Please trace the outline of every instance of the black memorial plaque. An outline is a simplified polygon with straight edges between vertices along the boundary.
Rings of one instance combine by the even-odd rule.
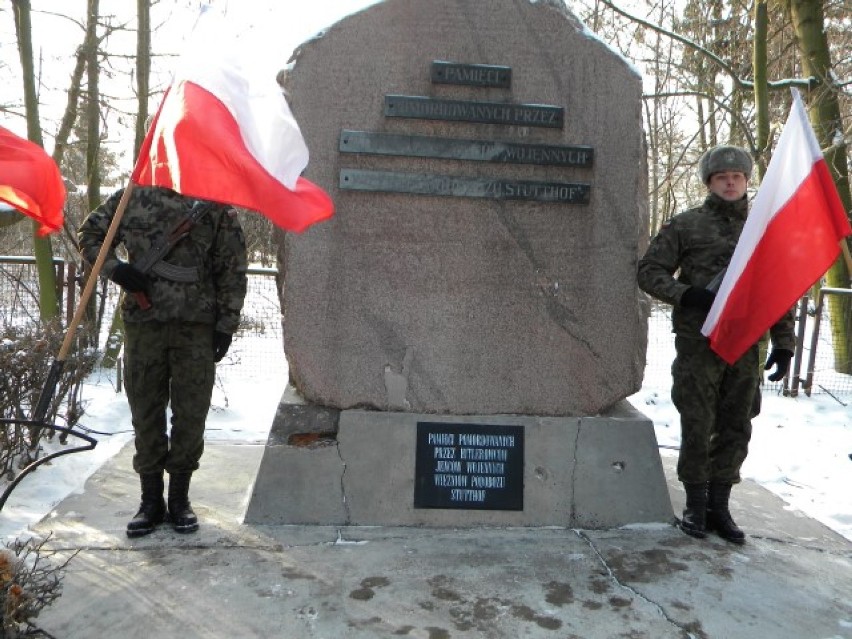
[[[508,164],[526,164],[590,168],[593,163],[593,148],[588,146],[548,145],[421,136],[347,130],[342,130],[338,149],[344,153],[353,153],[478,161]]]
[[[589,203],[591,186],[585,183],[547,182],[441,175],[407,173],[351,169],[341,169],[339,176],[339,189],[344,190],[404,193],[426,195],[485,198],[505,200],[527,200],[543,202],[584,205]]]
[[[431,67],[431,80],[433,84],[447,84],[497,88],[511,88],[512,67],[494,65],[478,64],[465,64],[442,61],[433,61]]]
[[[417,422],[414,508],[474,509],[479,510],[523,510],[524,476],[524,430],[522,426],[427,422]]]
[[[478,123],[563,128],[564,124],[564,107],[535,104],[521,104],[440,99],[421,96],[385,95],[384,116],[391,117],[468,122]]]

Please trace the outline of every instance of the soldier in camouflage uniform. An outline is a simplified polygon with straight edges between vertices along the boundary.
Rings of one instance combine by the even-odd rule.
[[[702,205],[675,216],[662,227],[639,263],[638,280],[640,288],[652,296],[673,306],[672,318],[677,356],[672,367],[672,399],[681,417],[681,443],[677,472],[686,492],[686,507],[679,525],[686,534],[703,538],[710,529],[733,543],[744,543],[745,535],[732,519],[728,505],[732,484],[740,482],[740,468],[746,457],[751,433],[751,420],[759,411],[760,378],[758,344],[753,345],[734,365],[729,365],[712,351],[700,330],[713,303],[720,279],[716,277],[727,268],[749,212],[746,190],[753,163],[747,151],[738,147],[718,146],[706,152],[699,162],[700,177],[710,191]],[[769,377],[772,382],[782,379],[787,372],[794,346],[792,309],[770,329],[773,347],[764,369],[777,368]]]
[[[148,534],[168,518],[178,533],[194,532],[199,526],[188,497],[190,479],[202,455],[205,424],[214,385],[215,365],[226,354],[238,325],[247,285],[247,262],[244,236],[233,208],[209,203],[208,211],[191,229],[188,236],[177,242],[162,260],[146,273],[132,266],[185,217],[195,201],[168,189],[153,187],[134,187],[101,272],[125,289],[121,310],[125,328],[125,383],[135,436],[134,470],[140,475],[142,494],[140,509],[127,526],[127,536],[135,537]],[[82,255],[90,265],[95,262],[124,190],[111,196],[84,220],[78,234]],[[121,244],[126,249],[128,261],[119,260],[114,250]],[[164,499],[164,471],[169,473],[168,505]],[[171,432],[167,432],[166,408],[171,403]],[[144,309],[137,294],[148,297],[151,307]]]

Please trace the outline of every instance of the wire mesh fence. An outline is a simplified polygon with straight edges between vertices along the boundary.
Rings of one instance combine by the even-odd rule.
[[[839,397],[852,397],[852,376],[846,372],[852,370],[847,348],[836,354],[834,346],[838,338],[852,340],[852,326],[833,321],[831,317],[852,317],[852,289],[823,289],[822,302],[804,297],[797,309],[797,355],[789,378],[764,389],[795,394],[800,391],[814,394],[825,393]],[[224,377],[232,372],[244,376],[281,376],[287,373],[276,269],[254,268],[249,271],[248,292],[240,326],[222,369]],[[4,327],[11,325],[19,326],[38,321],[38,281],[33,258],[0,256],[0,340]],[[669,375],[674,354],[674,337],[671,331],[670,306],[653,301],[649,324],[646,375]],[[74,269],[56,260],[58,288],[62,288],[61,305],[70,319],[79,290],[79,280]],[[104,296],[102,325],[106,331],[111,324],[120,291],[111,283],[97,293]]]
[[[791,390],[795,395],[800,387],[807,394],[823,392],[829,394],[852,395],[852,348],[849,344],[852,340],[852,289],[844,289],[823,287],[818,293],[815,302],[807,296],[800,301],[801,354],[794,361],[794,374]],[[846,348],[834,348],[837,342],[845,344]],[[849,318],[846,322],[837,318]]]
[[[11,325],[24,326],[39,323],[39,292],[35,257],[0,256],[0,328]],[[73,312],[74,296],[68,297],[67,291],[75,288],[73,283],[77,277],[75,264],[66,264],[64,260],[57,258],[53,260],[57,289],[59,308],[67,314],[69,303]]]
[[[801,392],[812,394],[823,393],[839,397],[852,397],[852,376],[844,371],[851,371],[850,348],[834,350],[836,335],[852,341],[852,322],[832,322],[832,316],[852,318],[852,289],[823,289],[824,303],[818,305],[809,297],[801,298],[796,309],[796,329],[797,343],[795,357],[788,377],[779,383],[764,382],[764,391],[795,395]],[[649,322],[646,376],[670,375],[671,366],[674,356],[674,335],[671,331],[671,306],[652,300]]]
[[[276,283],[277,269],[251,268],[249,272],[247,294],[240,325],[228,354],[219,369],[224,377],[236,369],[243,376],[278,376],[286,374],[287,367],[284,355],[281,316]],[[36,326],[39,322],[38,279],[34,257],[0,257],[0,341],[8,327]],[[80,283],[73,265],[67,266],[60,260],[55,261],[63,320],[67,326],[79,298]],[[96,306],[103,309],[99,344],[106,344],[109,332],[119,302],[120,288],[111,282],[107,285],[96,287]]]
[[[217,376],[226,379],[234,373],[248,378],[279,377],[287,374],[287,366],[283,346],[283,329],[276,281],[277,269],[251,268],[248,272],[247,293],[238,330],[225,358],[217,366]],[[120,290],[117,285],[110,283],[106,290],[107,297],[102,324],[101,343],[105,343],[106,335],[118,307]]]
[[[249,270],[248,288],[239,328],[227,356],[218,368],[221,376],[226,377],[232,373],[246,376],[272,378],[286,378],[288,369],[284,351],[282,317],[277,287],[277,269],[268,269],[254,268]]]

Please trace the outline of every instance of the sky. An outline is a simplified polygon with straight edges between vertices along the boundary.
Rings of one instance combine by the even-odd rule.
[[[152,53],[151,89],[162,92],[170,81],[176,60],[199,14],[199,6],[206,5],[224,13],[238,40],[257,63],[257,73],[267,73],[272,79],[285,66],[293,50],[300,44],[346,16],[373,5],[379,0],[325,0],[300,3],[294,12],[295,3],[278,0],[161,0],[152,7]],[[38,68],[43,70],[39,88],[41,116],[47,153],[52,152],[52,136],[57,129],[66,101],[66,92],[75,61],[73,56],[83,40],[83,22],[86,0],[31,0],[34,55]],[[118,110],[135,113],[135,86],[129,60],[135,54],[136,34],[128,31],[113,36],[106,44],[107,50],[117,55],[110,63],[111,80],[103,73],[101,93]],[[0,104],[23,104],[23,89],[12,14],[8,7],[0,13],[0,85],[4,86]],[[126,23],[129,29],[136,29],[136,0],[101,0],[100,14],[116,16],[113,23]],[[110,149],[123,156],[133,150],[132,128],[129,134],[121,136],[110,135]],[[26,124],[23,118],[0,112],[0,124],[20,135],[26,137]],[[115,114],[110,126],[133,126],[133,120],[125,115]],[[151,112],[157,108],[160,99],[156,95],[148,106]]]
[[[744,479],[753,480],[780,497],[788,509],[807,514],[852,541],[852,421],[852,410],[825,394],[787,398],[775,392],[764,392],[762,412],[753,422],[753,436],[748,457],[742,471]],[[115,392],[115,372],[98,370],[89,377],[81,395],[87,406],[80,424],[98,433],[95,450],[65,455],[25,478],[12,494],[0,515],[0,544],[26,534],[26,529],[44,518],[67,495],[85,491],[85,481],[124,446],[131,442],[130,419],[125,396]],[[242,367],[230,353],[220,371],[207,424],[206,441],[265,444],[280,397],[286,385],[286,365],[282,359],[282,368],[276,376],[247,365]],[[650,321],[649,343],[656,346],[648,354],[647,373],[641,390],[627,399],[653,421],[661,456],[674,456],[680,440],[678,415],[670,399],[671,381],[667,369],[674,355],[673,342],[666,321]],[[231,350],[237,353],[252,349],[251,338],[238,336]],[[838,398],[848,404],[852,396]],[[47,450],[54,450],[58,444],[51,444]],[[269,348],[267,341],[257,347]],[[737,500],[735,487],[731,500]]]

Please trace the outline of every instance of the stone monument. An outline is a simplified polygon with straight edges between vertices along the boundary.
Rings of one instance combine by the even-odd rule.
[[[629,64],[596,38],[560,2],[503,0],[386,0],[336,24],[296,50],[282,82],[312,155],[306,176],[330,192],[337,208],[334,218],[299,235],[279,234],[284,343],[292,386],[279,407],[245,520],[269,523],[603,526],[670,519],[671,511],[651,423],[623,400],[641,387],[646,343],[646,316],[636,284],[636,264],[647,230],[646,166],[641,114],[641,78]]]

